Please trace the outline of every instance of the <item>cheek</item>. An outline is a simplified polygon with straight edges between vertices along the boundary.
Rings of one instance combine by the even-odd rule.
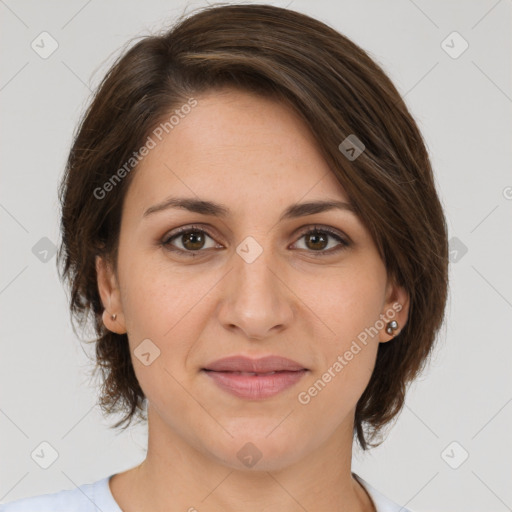
[[[144,256],[138,256],[132,251],[132,256],[119,261],[120,280],[122,284],[122,304],[135,373],[145,392],[151,393],[151,389],[161,386],[164,391],[177,384],[170,375],[174,376],[181,382],[185,377],[189,354],[210,316],[205,298],[219,277],[199,274],[192,278],[190,274],[179,273],[161,258]],[[137,356],[142,352],[150,353],[151,364],[147,365]]]
[[[383,324],[379,321],[383,303],[385,280],[385,272],[379,264],[366,265],[363,272],[353,267],[341,273],[339,279],[333,280],[323,288],[322,293],[317,292],[308,297],[308,302],[314,305],[314,311],[318,317],[322,319],[328,327],[326,336],[316,337],[320,344],[315,348],[322,353],[321,360],[307,386],[300,389],[305,392],[304,399],[298,403],[315,403],[312,408],[317,408],[317,414],[323,414],[331,406],[340,413],[338,419],[348,412],[356,403],[368,383],[374,367],[379,343],[379,331]]]
[[[298,391],[297,400],[311,423],[311,428],[326,435],[345,421],[353,412],[371,377],[374,367],[379,344],[379,336],[372,328],[379,319],[381,304],[381,290],[376,289],[375,283],[364,283],[360,281],[358,286],[337,286],[337,302],[331,301],[315,302],[319,316],[324,318],[332,331],[329,336],[316,337],[320,344],[315,347],[321,354],[320,362],[310,377]]]
[[[122,303],[128,334],[137,337],[153,337],[161,340],[186,314],[199,299],[203,286],[200,280],[193,281],[183,273],[179,273],[162,258],[160,251],[154,249],[149,255],[127,244],[120,253],[119,263]]]
[[[307,418],[308,426],[320,437],[327,437],[335,430],[339,428],[346,428],[351,422],[346,422],[353,417],[357,403],[368,384],[373,370],[376,353],[376,345],[369,345],[356,350],[350,361],[340,353],[341,359],[334,358],[324,370],[311,378],[310,382],[299,390],[297,398],[302,417]]]
[[[361,333],[375,324],[381,314],[384,301],[386,273],[384,267],[377,260],[341,269],[336,277],[324,282],[322,287],[311,287],[307,299],[307,304],[311,304],[311,308],[320,318],[324,319],[326,324],[329,328],[331,340],[330,346],[341,350]]]

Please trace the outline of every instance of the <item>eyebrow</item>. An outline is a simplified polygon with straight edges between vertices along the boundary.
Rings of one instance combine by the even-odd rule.
[[[230,210],[225,205],[210,201],[193,198],[184,198],[170,197],[160,203],[150,207],[143,213],[143,218],[147,218],[150,215],[172,208],[178,208],[187,210],[195,213],[225,218],[231,214]],[[281,215],[279,221],[302,217],[336,209],[356,213],[353,205],[347,202],[330,200],[319,200],[308,202],[291,204]]]

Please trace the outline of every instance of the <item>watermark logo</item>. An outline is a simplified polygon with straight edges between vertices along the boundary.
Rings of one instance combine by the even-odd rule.
[[[260,460],[262,456],[262,452],[251,442],[247,442],[237,453],[238,459],[247,467],[251,468]]]
[[[59,45],[57,41],[47,31],[43,31],[33,40],[31,44],[31,48],[43,59],[47,59],[58,49]]]
[[[248,236],[237,246],[236,251],[239,256],[247,263],[249,264],[253,262],[260,256],[263,251],[263,249],[259,243],[252,237]]]
[[[339,151],[343,153],[348,160],[353,161],[357,159],[365,150],[365,145],[355,134],[351,134],[342,141],[338,147]]]
[[[456,31],[452,31],[441,43],[441,48],[453,59],[457,59],[468,49],[469,45],[467,41],[463,38],[461,34]]]
[[[458,263],[465,255],[468,251],[468,247],[457,237],[452,237],[449,241],[449,261],[452,263]]]
[[[441,458],[453,469],[457,469],[469,458],[469,454],[465,448],[461,444],[456,441],[452,441],[441,453]]]
[[[161,352],[157,345],[155,344],[149,338],[144,340],[134,349],[134,355],[146,366],[150,365],[160,356]]]
[[[58,459],[59,455],[57,451],[51,444],[46,441],[42,441],[31,453],[31,458],[43,469],[47,469]]]
[[[46,263],[57,253],[57,248],[53,242],[47,237],[42,237],[32,248],[32,252],[42,263]]]

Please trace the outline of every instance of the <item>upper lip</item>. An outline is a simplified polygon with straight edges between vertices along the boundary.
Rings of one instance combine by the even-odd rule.
[[[279,371],[296,371],[305,370],[306,368],[297,362],[287,358],[273,355],[255,359],[244,356],[238,355],[219,359],[209,364],[202,369],[220,372],[238,372],[265,373]]]

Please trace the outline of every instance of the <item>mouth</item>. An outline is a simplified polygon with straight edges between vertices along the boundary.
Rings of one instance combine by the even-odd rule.
[[[272,397],[295,385],[309,370],[293,360],[276,356],[269,356],[258,359],[253,359],[242,356],[234,356],[218,360],[206,366],[202,371],[222,390],[240,398],[257,400]]]

